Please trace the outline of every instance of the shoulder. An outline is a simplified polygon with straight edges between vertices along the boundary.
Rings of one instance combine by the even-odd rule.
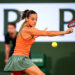
[[[8,44],[9,44],[10,39],[9,34],[10,33],[6,33],[5,36],[5,43]]]
[[[9,37],[9,33],[7,32],[5,35],[5,37]]]

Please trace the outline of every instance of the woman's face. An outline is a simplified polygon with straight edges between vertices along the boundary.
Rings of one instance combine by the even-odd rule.
[[[28,19],[27,17],[28,21],[28,24],[32,26],[32,27],[36,27],[35,26],[37,22],[37,14],[31,14],[30,14]]]

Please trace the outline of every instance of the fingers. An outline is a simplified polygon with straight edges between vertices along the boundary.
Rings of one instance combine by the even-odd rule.
[[[43,29],[46,31],[48,28]]]
[[[74,30],[73,26],[71,29],[72,33]]]
[[[73,32],[73,27],[70,28],[64,33],[69,34]]]
[[[5,63],[9,62],[8,61],[8,59],[5,59]]]
[[[74,31],[73,28],[74,27],[72,27],[68,29],[69,33],[72,33]]]

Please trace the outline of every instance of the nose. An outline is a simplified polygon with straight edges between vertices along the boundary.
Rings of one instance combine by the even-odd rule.
[[[34,24],[36,24],[36,20],[35,19]]]

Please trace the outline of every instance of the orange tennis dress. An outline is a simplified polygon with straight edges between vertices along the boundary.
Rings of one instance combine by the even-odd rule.
[[[16,45],[13,55],[16,55],[25,56],[29,57],[30,49],[35,40],[35,37],[32,38],[32,40],[27,40],[23,38],[21,34],[19,34],[16,41]]]
[[[35,65],[31,60],[29,57],[30,49],[35,40],[35,38],[34,36],[31,40],[27,40],[22,37],[21,33],[22,33],[24,32],[19,32],[16,42],[15,50],[14,51],[13,55],[9,58],[8,62],[5,66],[4,71],[20,71],[30,67],[34,65]],[[23,36],[24,36],[24,35],[23,34]]]

